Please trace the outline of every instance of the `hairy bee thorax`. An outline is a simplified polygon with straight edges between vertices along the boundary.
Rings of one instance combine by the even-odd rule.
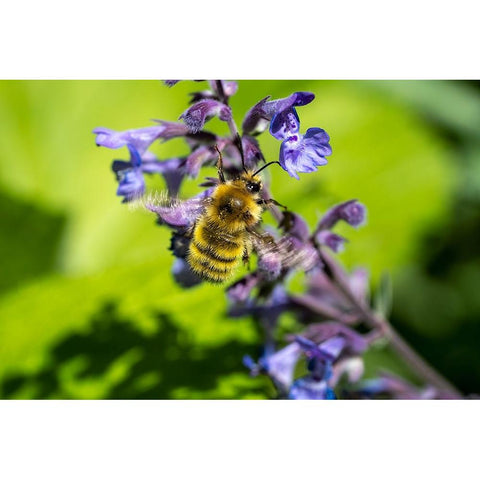
[[[259,203],[261,198],[260,193],[262,186],[261,181],[250,173],[245,173],[239,178],[227,181],[217,186],[212,196],[212,202],[207,211],[207,216],[211,221],[221,223],[222,227],[231,232],[238,232],[243,231],[248,227],[253,226],[260,221],[262,210],[263,210]]]

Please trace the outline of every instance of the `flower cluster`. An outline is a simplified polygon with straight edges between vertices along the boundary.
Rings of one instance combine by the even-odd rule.
[[[227,287],[228,313],[231,317],[253,316],[264,331],[263,352],[257,361],[247,356],[243,362],[252,375],[267,375],[275,385],[279,398],[302,399],[372,398],[456,398],[459,393],[406,345],[381,314],[370,308],[369,279],[365,270],[357,269],[349,275],[331,255],[345,248],[346,239],[333,231],[340,221],[357,229],[366,219],[366,208],[356,200],[349,200],[329,209],[312,230],[298,213],[279,208],[276,201],[268,207],[278,223],[276,228],[261,225],[259,235],[270,240],[265,247],[256,242],[254,249],[257,256],[256,267]],[[327,157],[332,154],[329,135],[320,127],[310,127],[302,135],[297,108],[311,104],[315,97],[311,92],[295,92],[282,99],[263,98],[245,113],[240,132],[235,123],[229,101],[238,89],[237,82],[209,80],[207,89],[192,93],[190,106],[179,115],[178,122],[158,120],[156,125],[118,132],[104,127],[94,129],[97,145],[113,149],[128,148],[130,160],[114,160],[112,167],[118,182],[117,194],[127,203],[142,198],[142,204],[157,215],[158,223],[170,229],[172,235],[170,248],[175,258],[171,274],[182,288],[192,288],[203,281],[190,267],[187,258],[195,225],[205,208],[205,202],[213,195],[224,173],[233,177],[243,172],[259,172],[267,165],[257,137],[267,130],[280,143],[277,163],[292,177],[299,180],[299,173],[310,173],[327,164]],[[388,341],[427,385],[422,389],[388,373],[382,373],[374,378],[364,379],[363,353],[378,341]],[[192,198],[182,201],[176,199],[184,180],[197,177],[202,167],[216,165],[220,151],[223,159],[219,178],[208,177],[201,185],[202,191]],[[159,159],[149,149],[156,142],[180,137],[186,141],[191,153],[182,157]],[[145,175],[160,174],[166,183],[170,200],[159,203],[146,196]],[[298,271],[305,272],[305,283],[303,293],[289,292],[289,281]],[[209,120],[215,117],[228,125],[229,134],[222,136],[206,129]],[[282,334],[281,316],[287,312],[296,319],[295,331]],[[264,188],[262,198],[269,199],[268,188]],[[165,85],[173,87],[178,81],[168,80]]]

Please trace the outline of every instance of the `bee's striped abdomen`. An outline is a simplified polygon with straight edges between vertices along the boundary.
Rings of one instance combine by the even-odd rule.
[[[206,280],[215,283],[221,283],[229,279],[236,268],[243,253],[244,248],[243,233],[241,232],[235,234],[229,233],[215,224],[215,222],[208,222],[204,220],[198,223],[195,228],[189,251],[188,261],[193,271]]]

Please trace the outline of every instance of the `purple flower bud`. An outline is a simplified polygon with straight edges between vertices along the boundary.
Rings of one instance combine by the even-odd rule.
[[[265,105],[270,97],[269,95],[261,100],[248,111],[242,123],[242,127],[244,134],[252,135],[256,135],[264,131],[267,127],[270,119],[264,109]]]
[[[189,200],[174,202],[170,205],[158,205],[153,202],[147,202],[145,205],[147,209],[157,214],[161,222],[175,228],[189,228],[194,224],[199,215],[204,211],[205,205],[205,199],[211,195],[213,189],[207,189]]]
[[[328,247],[333,251],[337,253],[341,252],[344,248],[344,244],[347,240],[343,237],[332,232],[328,230],[322,230],[316,234],[315,239],[320,245],[324,245]]]
[[[202,282],[202,279],[193,272],[185,259],[181,258],[176,258],[172,267],[172,274],[176,282],[181,286],[185,288],[190,288]]]
[[[264,161],[264,157],[261,151],[258,143],[255,138],[250,136],[244,135],[242,138],[242,144],[244,153],[245,165],[247,169],[255,169],[260,161]]]
[[[330,400],[337,399],[332,389],[328,385],[326,381],[322,380],[319,381],[310,377],[306,377],[298,379],[294,382],[289,392],[289,399],[298,400]]]
[[[251,292],[259,282],[259,276],[254,273],[247,275],[232,285],[227,289],[227,296],[230,302],[237,303],[244,303],[249,297]]]
[[[258,269],[261,273],[267,280],[271,281],[279,277],[282,269],[282,256],[280,252],[272,250],[261,255],[259,255],[258,265]]]
[[[219,119],[223,121],[230,121],[232,117],[231,109],[220,101],[205,99],[194,104],[183,113],[179,118],[183,120],[192,133],[196,133],[200,131],[208,120],[214,116],[218,116]]]
[[[212,90],[215,94],[217,98],[221,99],[223,96],[227,98],[231,97],[237,92],[238,88],[238,84],[234,81],[214,80],[210,80],[209,83]]]
[[[299,215],[289,211],[285,211],[283,215],[280,225],[286,233],[302,242],[308,242],[310,235],[310,231],[308,226],[304,219]]]
[[[368,298],[369,292],[369,276],[367,270],[359,268],[353,271],[349,278],[349,285],[354,297],[363,302]]]
[[[356,200],[351,200],[335,206],[328,210],[319,223],[317,230],[330,229],[340,220],[344,220],[352,226],[357,227],[364,223],[366,215],[366,210],[363,204],[360,203]]]
[[[164,84],[169,87],[172,87],[177,84],[180,80],[164,80]]]
[[[365,369],[363,359],[360,357],[352,357],[341,360],[334,365],[333,368],[332,376],[329,383],[332,385],[336,385],[342,376],[346,376],[349,383],[355,383],[359,381],[363,375]]]
[[[319,128],[309,128],[304,136],[297,134],[291,136],[284,140],[280,148],[280,154],[279,161],[281,166],[294,178],[299,179],[297,172],[306,173],[316,171],[317,167],[325,165],[328,163],[324,156],[331,155],[332,150],[329,144],[329,136],[325,131]]]

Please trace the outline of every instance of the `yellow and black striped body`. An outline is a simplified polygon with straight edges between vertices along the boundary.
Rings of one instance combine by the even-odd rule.
[[[242,258],[248,258],[251,249],[248,228],[255,226],[260,220],[263,209],[261,205],[260,195],[261,183],[250,174],[245,173],[239,179],[227,181],[218,185],[213,192],[205,212],[200,216],[195,225],[187,259],[192,270],[206,281],[217,283],[222,283],[228,280],[234,273]],[[252,184],[256,186],[254,191],[248,191]]]

